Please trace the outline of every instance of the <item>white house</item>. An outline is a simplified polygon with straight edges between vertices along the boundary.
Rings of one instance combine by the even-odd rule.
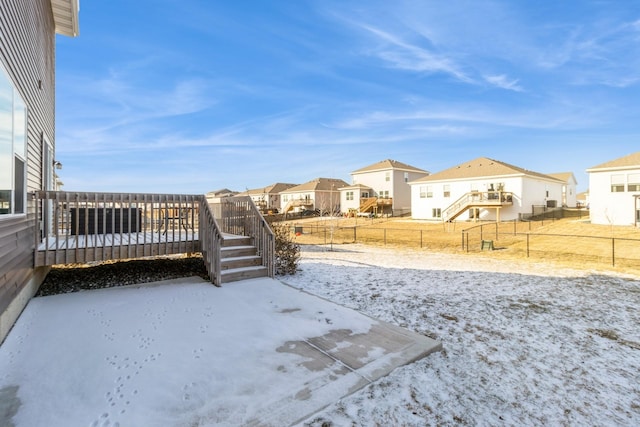
[[[400,214],[408,212],[411,208],[411,189],[409,182],[428,175],[429,172],[395,160],[387,159],[352,172],[352,185],[346,186],[340,189],[340,205],[344,213],[350,210],[356,210],[360,212],[372,212],[392,214]]]
[[[562,172],[558,173],[551,173],[547,175],[558,179],[564,182],[561,203],[562,207],[572,207],[572,208],[577,206],[577,180],[572,172]]]
[[[338,189],[349,185],[341,179],[327,178],[317,178],[306,183],[295,186],[280,192],[280,212],[285,214],[291,212],[298,212],[304,210],[311,210],[318,209],[324,212],[340,212],[340,193]]]
[[[260,188],[248,190],[239,194],[241,196],[249,195],[258,208],[263,211],[278,210],[281,208],[281,197],[280,192],[296,186],[298,184],[282,183],[275,183],[268,186]]]
[[[518,219],[524,214],[532,214],[535,206],[552,208],[561,205],[564,181],[544,174],[531,171],[492,159],[481,157],[411,182],[412,196],[411,208],[413,218],[446,221],[476,219],[497,221]]]
[[[618,225],[640,225],[640,151],[587,169],[589,176],[589,202],[591,222],[595,224]]]

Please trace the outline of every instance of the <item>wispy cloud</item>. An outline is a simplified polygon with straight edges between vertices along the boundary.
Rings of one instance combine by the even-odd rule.
[[[488,75],[483,78],[489,83],[499,88],[520,92],[525,90],[518,84],[520,80],[516,79],[509,79],[506,75],[503,74],[499,75]]]
[[[443,73],[451,76],[460,81],[467,83],[472,83],[473,79],[463,72],[455,62],[443,55],[435,53],[424,47],[421,47],[403,40],[399,37],[381,29],[367,24],[357,24],[363,29],[374,35],[382,44],[378,47],[372,49],[372,53],[385,61],[395,68],[419,72],[434,73]]]

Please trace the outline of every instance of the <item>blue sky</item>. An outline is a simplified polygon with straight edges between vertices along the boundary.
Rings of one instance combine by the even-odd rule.
[[[336,177],[350,182],[349,172],[390,157],[434,173],[482,155],[541,173],[573,171],[583,192],[589,184],[585,169],[640,150],[640,2],[614,1],[306,1],[111,0],[81,2],[79,38],[57,37],[56,142],[57,159],[65,165],[60,174],[65,190],[126,192],[201,193],[225,187],[239,191],[280,182],[302,183],[317,177]]]

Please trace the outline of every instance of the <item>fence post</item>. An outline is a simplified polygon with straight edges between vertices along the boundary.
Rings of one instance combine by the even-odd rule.
[[[423,248],[423,230],[420,230],[420,248]]]
[[[468,254],[469,251],[469,234],[467,231],[466,236],[466,250]]]
[[[353,230],[353,242],[356,243],[357,239],[356,228],[354,225]]]
[[[496,241],[500,239],[498,239],[499,231],[499,224],[500,223],[496,222],[496,232],[495,239]]]
[[[465,230],[462,230],[461,235],[462,242],[461,240],[462,248],[461,248],[464,252],[465,246]]]
[[[612,238],[612,266],[615,266],[615,238]]]
[[[526,243],[526,247],[527,259],[529,256],[529,241],[530,235],[531,234],[527,233]]]
[[[483,225],[480,225],[480,239],[482,242],[483,238]]]
[[[385,227],[384,232],[384,245],[388,244],[387,243],[387,239],[386,235],[387,235],[386,231],[387,231]]]

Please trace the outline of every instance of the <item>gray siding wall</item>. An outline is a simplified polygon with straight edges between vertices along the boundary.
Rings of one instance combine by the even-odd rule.
[[[27,191],[31,192],[42,188],[42,135],[46,135],[53,145],[54,141],[55,47],[55,28],[49,0],[0,0],[0,61],[26,102],[28,110],[27,131],[28,144],[27,163]],[[29,284],[42,279],[42,271],[34,271],[33,266],[35,231],[35,204],[28,196],[27,201],[27,214],[22,216],[0,217],[0,314],[5,313],[10,305],[15,302]],[[18,313],[24,307],[17,307]],[[5,338],[1,335],[0,342]]]

